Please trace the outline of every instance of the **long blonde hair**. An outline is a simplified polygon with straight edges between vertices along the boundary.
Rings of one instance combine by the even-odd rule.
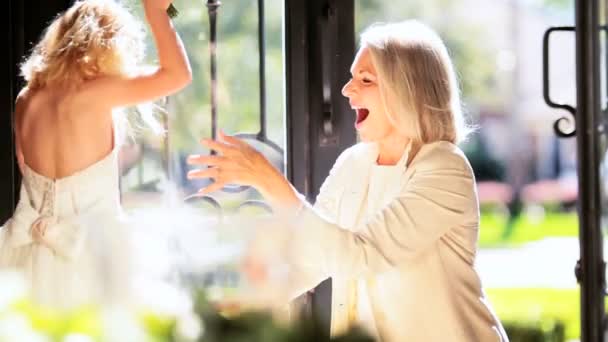
[[[410,20],[398,23],[380,24],[373,25],[361,34],[361,46],[369,49],[372,60],[378,74],[380,94],[390,120],[400,133],[418,143],[423,144],[441,140],[456,143],[463,141],[471,130],[466,124],[462,112],[458,85],[453,66],[446,47],[438,35],[430,28],[415,20]]]
[[[114,0],[78,0],[66,11],[58,15],[45,31],[41,39],[21,66],[21,73],[27,82],[27,87],[34,90],[47,86],[73,86],[102,75],[115,75],[128,76],[143,72],[142,62],[145,50],[145,35],[142,24],[125,8]],[[113,108],[113,117],[118,144],[122,144],[127,136],[134,138],[133,134],[144,129],[136,122],[141,121],[157,135],[165,132],[155,116],[157,112],[165,112],[164,109],[152,103],[143,103],[135,106],[138,111],[131,113],[122,108]]]
[[[123,6],[112,0],[78,0],[65,12],[58,15],[45,31],[41,39],[21,66],[21,73],[27,82],[27,86],[33,89],[51,85],[74,85],[100,75],[125,75],[133,73],[144,55],[144,33],[141,24]]]

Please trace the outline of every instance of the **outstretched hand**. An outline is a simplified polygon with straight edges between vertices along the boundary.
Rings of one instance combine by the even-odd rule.
[[[199,194],[204,195],[218,190],[229,184],[245,185],[255,187],[273,206],[280,205],[298,205],[300,201],[294,190],[285,178],[263,155],[248,144],[238,138],[220,133],[217,140],[205,139],[201,140],[202,145],[218,153],[214,155],[190,155],[187,162],[192,165],[204,165],[208,167],[192,170],[188,174],[188,179],[214,179],[212,184],[199,190]]]

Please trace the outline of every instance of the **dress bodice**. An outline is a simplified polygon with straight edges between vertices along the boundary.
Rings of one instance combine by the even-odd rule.
[[[71,216],[100,206],[117,209],[119,205],[119,184],[117,158],[117,154],[114,150],[105,157],[86,168],[69,176],[58,179],[51,179],[36,172],[26,165],[24,166],[21,196],[25,195],[29,205],[42,216],[60,218],[66,216]]]
[[[83,247],[87,229],[95,229],[101,218],[105,218],[120,215],[117,153],[113,151],[105,157],[86,168],[69,176],[58,179],[51,179],[36,172],[25,164],[23,172],[23,180],[20,193],[20,199],[13,216],[6,225],[8,230],[7,241],[8,245],[3,248],[16,248],[38,243],[34,237],[34,230],[45,230],[44,242],[55,254],[67,259],[71,259],[78,256]]]
[[[13,215],[0,230],[0,269],[8,268],[22,270],[31,287],[33,298],[40,304],[61,307],[69,307],[100,299],[110,288],[107,282],[111,277],[107,266],[110,255],[123,257],[125,248],[118,246],[126,239],[126,226],[123,221],[120,204],[117,152],[114,150],[105,157],[82,170],[63,178],[53,179],[44,176],[24,165],[19,202]],[[127,263],[123,262],[124,266],[112,268],[112,272],[122,272]]]

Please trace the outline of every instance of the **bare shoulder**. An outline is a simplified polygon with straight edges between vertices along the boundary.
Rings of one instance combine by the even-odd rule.
[[[16,127],[14,128],[18,128],[22,121],[28,105],[31,100],[32,94],[33,96],[33,91],[27,87],[23,87],[17,96],[15,101],[14,112],[14,120]]]
[[[27,105],[33,93],[32,89],[31,91],[27,86],[23,88],[22,88],[16,97],[15,106],[16,111],[21,108],[22,108]]]
[[[462,170],[468,173],[472,173],[472,169],[466,156],[462,150],[455,144],[445,141],[439,141],[422,146],[420,150],[412,162],[410,166],[419,170],[446,169],[457,169]]]

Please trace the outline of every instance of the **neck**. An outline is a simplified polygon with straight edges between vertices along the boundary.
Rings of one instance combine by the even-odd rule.
[[[376,161],[378,165],[396,165],[399,161],[403,155],[408,144],[410,140],[407,138],[393,136],[389,136],[378,143],[378,157]]]

